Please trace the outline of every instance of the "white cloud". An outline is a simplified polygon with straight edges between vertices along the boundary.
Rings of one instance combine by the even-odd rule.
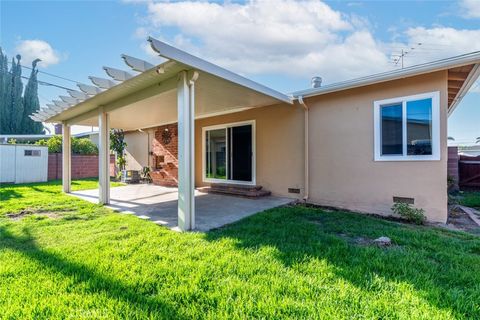
[[[480,18],[480,1],[478,0],[463,0],[459,3],[462,9],[462,16],[466,18]]]
[[[16,51],[22,56],[22,61],[24,65],[30,64],[34,60],[38,58],[42,60],[38,65],[42,67],[47,67],[59,63],[61,59],[60,54],[55,50],[52,47],[48,42],[41,40],[35,39],[37,40],[21,40],[16,47]]]
[[[404,58],[406,66],[473,51],[480,50],[480,42],[471,40],[480,38],[480,30],[460,30],[442,27],[428,28],[419,27],[406,30],[397,30],[398,37],[406,40],[387,43],[378,41],[370,31],[372,27],[366,19],[334,10],[326,4],[318,0],[295,1],[291,0],[261,1],[254,0],[239,4],[234,2],[218,3],[185,1],[177,2],[147,2],[148,15],[136,34],[149,33],[182,49],[242,74],[250,75],[261,74],[277,74],[308,78],[315,75],[320,75],[329,83],[388,70],[395,67],[391,62],[393,47],[409,48],[418,43],[423,43]],[[145,51],[152,56],[151,48],[145,46]]]
[[[473,39],[480,39],[480,29],[473,30],[461,29],[456,29],[448,27],[425,28],[421,27],[411,28],[406,31],[410,44],[417,48],[411,52],[411,56],[408,56],[408,60],[410,64],[415,64],[454,56],[480,50],[480,41],[476,41]],[[415,45],[419,43],[422,45]]]
[[[367,28],[368,22],[360,17],[346,15],[332,9],[326,4],[317,0],[299,1],[284,0],[280,1],[251,1],[243,4],[227,2],[223,3],[195,2],[190,1],[176,2],[148,2],[148,30],[156,36],[192,53],[243,74],[272,74],[279,73],[302,77],[316,75],[321,75],[327,78],[328,82],[345,78],[383,70],[388,66],[388,57],[383,53]],[[174,28],[179,31],[172,37],[158,36],[168,29]],[[147,27],[143,26],[136,33],[144,33]],[[145,48],[147,53],[151,54],[150,48]]]

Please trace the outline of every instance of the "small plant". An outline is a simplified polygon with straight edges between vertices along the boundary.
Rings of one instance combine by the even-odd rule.
[[[456,180],[453,176],[449,175],[447,177],[447,187],[449,191],[451,191],[455,188],[456,184]]]
[[[119,129],[112,129],[110,132],[110,150],[114,151],[116,155],[117,160],[117,164],[119,171],[125,170],[127,161],[126,160],[125,150],[127,146],[127,144],[124,140],[124,134],[123,130]]]
[[[416,208],[407,203],[403,203],[397,202],[392,207],[392,211],[396,214],[402,217],[408,221],[413,222],[420,225],[424,223],[426,219],[426,217],[424,213],[424,210],[420,208]]]

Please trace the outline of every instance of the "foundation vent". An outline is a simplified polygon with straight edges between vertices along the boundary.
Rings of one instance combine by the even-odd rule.
[[[298,188],[288,188],[288,193],[293,193],[298,194],[300,193],[300,189]]]
[[[393,198],[393,202],[396,203],[404,203],[413,205],[414,203],[414,198],[403,197],[399,197],[395,196]]]

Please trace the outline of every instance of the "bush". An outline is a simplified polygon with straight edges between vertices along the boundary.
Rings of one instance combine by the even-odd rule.
[[[98,149],[96,145],[87,138],[71,138],[72,153],[76,154],[87,155],[94,155],[98,154]],[[57,135],[47,140],[43,139],[36,142],[35,145],[44,145],[48,146],[49,153],[62,153],[62,135]]]
[[[395,203],[392,207],[392,211],[396,214],[400,216],[408,221],[413,222],[420,225],[424,223],[426,219],[423,209],[419,208],[412,207],[410,204],[406,203]]]
[[[89,139],[87,138],[82,138],[78,139],[73,137],[72,142],[72,152],[75,154],[90,155],[94,155],[98,154],[98,149],[96,145]]]
[[[38,145],[44,145],[48,146],[48,149],[49,153],[61,153],[62,151],[62,136],[58,135],[56,135],[47,140],[43,139],[36,142],[35,144]]]

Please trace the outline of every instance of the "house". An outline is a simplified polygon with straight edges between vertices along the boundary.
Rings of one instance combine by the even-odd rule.
[[[458,146],[458,150],[460,154],[468,156],[480,156],[480,145],[476,144],[478,145],[460,146]]]
[[[394,201],[405,201],[424,209],[429,221],[447,222],[447,119],[480,73],[480,51],[460,56],[335,84],[314,87],[288,95],[278,92],[150,37],[151,47],[168,61],[156,66],[133,57],[121,55],[125,62],[136,73],[105,67],[105,71],[114,80],[90,77],[95,86],[81,84],[77,103],[70,107],[55,111],[47,110],[31,115],[34,120],[62,123],[64,135],[64,192],[70,192],[69,165],[69,133],[71,124],[99,126],[100,158],[100,203],[109,203],[108,164],[108,133],[110,128],[125,129],[128,146],[128,165],[134,170],[148,165],[153,168],[156,184],[178,185],[178,219],[180,228],[186,231],[195,227],[195,205],[194,188],[220,183],[233,189],[240,186],[261,186],[274,194],[323,205],[370,213],[389,214]]]

